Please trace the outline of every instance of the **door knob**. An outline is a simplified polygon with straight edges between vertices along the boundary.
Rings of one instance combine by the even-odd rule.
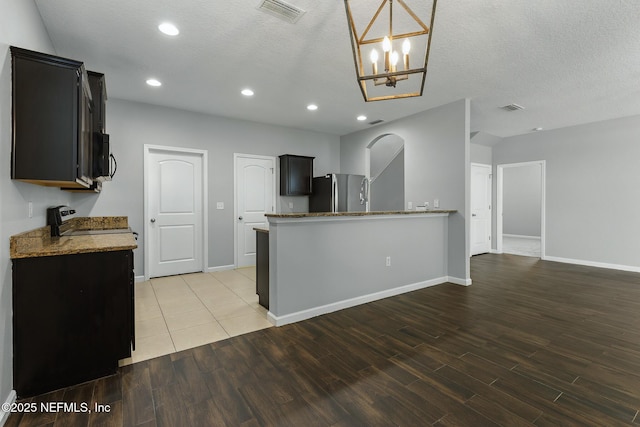
[[[237,219],[241,221],[243,220],[243,217],[241,216]]]
[[[150,221],[151,223],[155,223],[156,221],[156,219],[155,218],[151,218]]]

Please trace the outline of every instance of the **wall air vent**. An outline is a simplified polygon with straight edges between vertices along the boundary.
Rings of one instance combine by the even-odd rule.
[[[513,103],[513,104],[506,105],[501,107],[500,108],[506,111],[513,111],[522,110],[526,107],[524,107],[518,104]]]
[[[370,125],[374,125],[384,122],[384,120],[378,119],[379,120],[375,120],[368,123]]]
[[[280,18],[291,23],[296,23],[306,11],[303,10],[282,0],[261,0],[261,1],[257,8],[265,12]]]

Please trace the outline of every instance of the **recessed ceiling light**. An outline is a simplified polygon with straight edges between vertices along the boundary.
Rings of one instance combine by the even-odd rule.
[[[251,89],[245,88],[247,89],[243,89],[241,92],[242,95],[249,97],[254,95],[254,93]]]
[[[541,131],[544,129],[540,127],[535,127],[537,128],[533,128],[532,130],[538,132],[536,131]]]
[[[367,117],[363,115],[359,115],[357,118],[358,121],[363,121],[367,120]]]
[[[308,110],[313,111],[317,110],[318,108],[318,106],[314,104],[309,104],[307,107]]]
[[[146,82],[149,86],[158,87],[162,85],[162,84],[159,80],[151,78],[147,80],[146,81]]]
[[[167,35],[171,36],[175,36],[179,34],[179,30],[178,29],[174,24],[166,22],[159,24],[158,28],[161,32]]]

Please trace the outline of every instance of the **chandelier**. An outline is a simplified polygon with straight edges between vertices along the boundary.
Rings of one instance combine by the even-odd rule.
[[[437,0],[381,0],[375,13],[370,6],[373,0],[344,0],[346,11],[358,83],[365,101],[376,101],[421,96],[424,88]],[[414,3],[411,7],[406,3]],[[373,18],[368,18],[373,12]],[[429,22],[429,27],[423,22]]]

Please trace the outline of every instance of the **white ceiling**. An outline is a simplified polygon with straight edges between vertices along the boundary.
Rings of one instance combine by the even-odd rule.
[[[256,9],[261,0],[35,0],[58,55],[84,61],[88,69],[106,73],[108,96],[218,115],[342,135],[371,126],[367,122],[379,119],[389,121],[467,97],[472,99],[471,130],[505,137],[529,132],[536,127],[549,129],[613,118],[640,114],[640,0],[438,0],[425,93],[419,98],[365,103],[356,82],[343,0],[287,0],[307,12],[295,25]],[[163,21],[172,21],[182,32],[174,39],[159,32],[156,27]],[[515,102],[526,107],[524,111],[506,112],[498,107]],[[161,88],[149,88],[144,81],[153,76],[164,82]],[[253,98],[242,97],[239,90],[249,86],[256,92]],[[320,108],[312,113],[304,107],[315,102]],[[369,117],[366,122],[355,121],[360,113]],[[370,1],[375,8],[380,0],[353,0]]]

